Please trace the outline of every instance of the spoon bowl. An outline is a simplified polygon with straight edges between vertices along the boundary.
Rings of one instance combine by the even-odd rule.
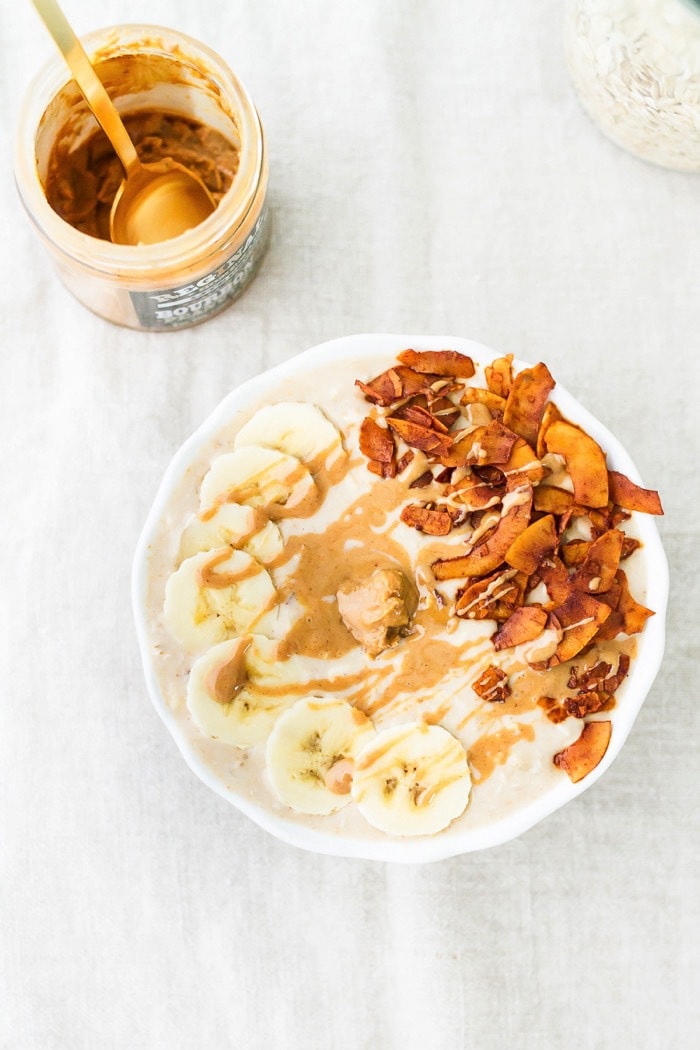
[[[169,158],[147,165],[142,164],[120,116],[77,37],[56,0],[33,0],[34,5],[62,54],[91,111],[112,145],[124,169],[125,175],[111,207],[110,220],[110,239],[115,243],[133,245],[158,243],[173,238],[199,224],[215,210],[216,203],[202,181],[185,167]]]
[[[199,224],[213,212],[216,204],[204,184],[181,165],[170,159],[146,165],[141,164],[122,181],[112,204],[110,216],[110,238],[116,244],[150,244],[170,239]]]

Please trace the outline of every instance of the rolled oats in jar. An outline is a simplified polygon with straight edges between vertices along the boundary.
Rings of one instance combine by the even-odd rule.
[[[616,143],[637,156],[672,169],[691,172],[700,171],[700,0],[568,0],[565,35],[566,56],[573,83],[584,107],[601,129]]]
[[[203,45],[179,32],[155,26],[127,25],[92,32],[82,41],[109,93],[132,132],[137,129],[149,148],[157,147],[161,126],[175,127],[194,169],[206,162],[217,207],[201,224],[172,239],[149,245],[112,244],[105,229],[106,192],[116,175],[89,167],[102,164],[104,151],[94,145],[99,128],[60,55],[47,64],[30,87],[19,120],[14,171],[21,199],[63,282],[82,304],[111,322],[144,331],[162,331],[189,327],[219,313],[236,299],[256,274],[268,241],[267,160],[263,129],[257,112],[246,90],[219,56]],[[67,157],[73,165],[73,183],[59,167]],[[89,191],[97,199],[86,202],[76,199]],[[82,176],[85,155],[90,158],[86,175]],[[197,154],[200,149],[209,148],[209,158]]]

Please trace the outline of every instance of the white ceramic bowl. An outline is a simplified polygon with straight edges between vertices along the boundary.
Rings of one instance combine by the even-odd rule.
[[[592,786],[601,777],[620,752],[661,665],[665,638],[665,619],[669,582],[667,562],[653,517],[637,514],[637,527],[649,569],[645,602],[655,613],[638,637],[638,649],[625,684],[624,697],[611,713],[614,734],[601,764],[576,785],[563,775],[557,786],[534,802],[486,827],[450,829],[432,837],[402,839],[340,836],[312,829],[259,805],[225,787],[193,749],[161,691],[152,659],[146,608],[149,551],[171,495],[195,459],[234,415],[288,378],[309,374],[309,399],[314,397],[313,371],[333,360],[345,362],[355,361],[370,374],[383,370],[401,349],[451,348],[471,356],[483,366],[499,355],[480,344],[456,337],[377,334],[366,334],[336,339],[312,348],[277,367],[250,380],[231,391],[175,455],[165,473],[137,545],[132,576],[133,606],[147,684],[153,702],[195,775],[266,830],[290,844],[319,853],[398,862],[423,863],[490,847],[513,839]],[[632,460],[615,436],[557,383],[553,398],[566,417],[582,425],[606,452],[609,467],[625,474],[639,485],[642,481]],[[514,361],[516,371],[526,366],[526,362]]]

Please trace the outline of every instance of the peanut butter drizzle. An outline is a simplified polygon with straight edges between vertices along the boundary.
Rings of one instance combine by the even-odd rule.
[[[469,660],[480,643],[459,647],[436,637],[439,633],[441,624],[435,622],[422,636],[412,635],[402,644],[402,658],[396,673],[388,664],[372,692],[367,691],[360,704],[361,709],[371,717],[391,706],[400,694],[405,694],[420,705],[425,700],[429,701],[434,698],[434,690],[457,666]]]
[[[535,737],[535,729],[533,725],[526,723],[502,729],[494,733],[484,734],[468,747],[468,754],[470,767],[474,781],[480,783],[487,779],[494,771],[498,765],[504,764],[507,760],[513,747],[521,740],[534,741]]]
[[[236,536],[235,541],[230,544],[236,549],[242,549],[259,533],[263,530],[270,520],[267,514],[262,508],[254,507],[248,505],[246,508],[249,512],[248,519],[250,523],[246,532]],[[206,521],[210,519],[216,511],[200,511],[197,516],[202,521]]]
[[[247,681],[247,674],[245,662],[245,655],[251,644],[251,638],[240,639],[240,644],[236,645],[230,659],[210,669],[204,680],[204,686],[207,691],[218,704],[229,705],[244,687]]]
[[[305,697],[316,694],[336,694],[343,693],[347,690],[366,682],[365,676],[361,673],[293,682],[282,682],[275,684],[262,680],[256,680],[250,685],[256,695],[271,699],[281,699],[287,697]],[[363,714],[358,708],[358,714],[364,718]]]
[[[231,556],[232,548],[226,547],[215,551],[212,557],[199,568],[196,577],[196,581],[199,587],[214,589],[220,589],[236,585],[246,579],[254,577],[261,571],[260,565],[253,559],[241,570],[230,572],[216,572],[216,567]]]
[[[324,499],[329,489],[342,481],[351,468],[356,466],[361,462],[359,458],[352,460],[350,455],[341,446],[336,450],[334,446],[330,446],[311,460],[307,461],[306,465],[322,495]],[[330,466],[325,465],[331,453],[335,456]]]
[[[307,518],[314,514],[323,503],[330,488],[340,483],[354,464],[347,453],[340,455],[330,468],[326,468],[325,461],[329,454],[327,450],[307,463],[300,463],[300,470],[292,476],[288,483],[295,484],[302,480],[307,472],[312,476],[313,484],[304,498],[290,507],[274,504],[268,509],[269,516],[273,521],[277,518]]]
[[[270,503],[266,509],[269,518],[274,521],[286,518],[307,518],[313,515],[319,508],[322,502],[322,497],[320,489],[313,480],[302,498],[291,503]],[[307,468],[300,462],[299,467],[285,479],[285,483],[289,485],[292,489],[303,481],[308,474]]]

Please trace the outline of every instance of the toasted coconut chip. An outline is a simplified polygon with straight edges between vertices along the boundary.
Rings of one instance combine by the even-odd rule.
[[[630,517],[630,514],[610,501],[605,508],[592,509],[590,508],[578,508],[579,512],[583,513],[588,519],[590,523],[593,536],[596,537],[600,536],[609,529],[614,528]]]
[[[425,375],[403,365],[399,365],[382,373],[367,383],[356,379],[356,385],[361,389],[368,400],[383,407],[388,407],[405,398],[424,393],[433,394],[429,384],[439,377]]]
[[[409,489],[425,488],[432,484],[434,480],[431,470],[427,469],[409,484]]]
[[[604,454],[601,448],[586,432],[570,423],[563,421],[555,421],[548,428],[545,437],[545,446],[548,452],[563,456],[567,470],[572,480],[576,502],[584,506],[593,508],[606,507],[608,503],[608,473]]]
[[[608,641],[623,633],[629,636],[642,632],[647,620],[655,613],[637,602],[630,593],[626,574],[623,570],[619,569],[615,577],[615,581],[606,594],[600,594],[601,602],[608,603],[612,613],[600,629],[598,635],[599,641]]]
[[[548,618],[547,612],[540,605],[522,605],[515,609],[499,630],[491,638],[496,652],[534,640],[544,631]]]
[[[475,370],[472,358],[453,350],[427,351],[419,351],[408,349],[397,355],[401,362],[422,373],[461,378],[469,378],[474,375]]]
[[[440,433],[414,422],[391,416],[387,418],[387,425],[399,435],[406,444],[427,454],[440,455],[449,453],[452,447],[452,438],[447,434]]]
[[[546,405],[544,411],[537,436],[536,447],[537,456],[541,459],[545,456],[546,452],[545,438],[547,430],[552,423],[558,420],[563,420],[564,418],[554,402],[549,401]]]
[[[392,433],[388,429],[381,427],[373,418],[367,417],[361,423],[359,438],[359,446],[361,451],[368,459],[383,463],[389,463],[395,458],[395,446]]]
[[[619,657],[617,670],[614,674],[606,676],[604,680],[604,688],[610,693],[615,693],[629,672],[630,665],[631,661],[629,655],[621,653]]]
[[[599,601],[588,594],[573,590],[562,604],[556,607],[554,613],[562,627],[563,635],[552,660],[553,663],[562,663],[574,657],[591,641],[610,614],[611,610],[603,601]]]
[[[656,490],[645,489],[635,484],[623,474],[615,471],[608,471],[610,499],[616,504],[630,511],[638,511],[655,515],[664,515],[659,494]]]
[[[491,365],[485,367],[484,371],[487,384],[489,391],[494,393],[505,399],[508,395],[511,389],[513,381],[512,363],[514,354],[510,354],[498,358],[493,361]]]
[[[563,515],[573,507],[573,494],[561,488],[540,483],[536,488],[534,496],[534,509],[547,514],[553,514],[557,516]]]
[[[368,460],[367,465],[369,471],[384,479],[395,477],[397,472],[397,465],[395,461],[385,463],[373,460]]]
[[[550,608],[554,608],[564,603],[572,591],[568,570],[559,557],[553,556],[544,560],[538,565],[535,580],[544,584],[550,599]]]
[[[512,566],[529,575],[533,574],[544,559],[554,554],[557,548],[559,540],[553,515],[547,515],[532,522],[515,540],[506,552],[505,561]]]
[[[560,545],[559,552],[562,561],[569,569],[577,567],[582,564],[591,545],[591,541],[585,540],[577,539],[566,542]]]
[[[413,450],[409,449],[400,457],[397,463],[397,473],[400,474],[409,467],[413,461],[415,454]]]
[[[612,732],[612,723],[608,721],[590,721],[585,724],[579,738],[562,751],[556,754],[553,759],[555,765],[564,771],[575,784],[591,772],[601,761],[608,747]]]
[[[418,531],[433,536],[447,536],[451,530],[453,525],[452,517],[447,510],[439,509],[431,509],[415,504],[410,504],[403,508],[400,516],[402,521],[406,524],[413,527]]]
[[[595,594],[601,594],[608,590],[615,580],[621,556],[624,538],[624,534],[620,531],[614,529],[606,532],[589,545],[582,563],[572,577],[573,587]]]
[[[497,420],[492,420],[486,427],[480,428],[474,434],[478,434],[473,443],[467,459],[478,465],[504,465],[509,462],[514,444],[517,439],[516,435]]]
[[[580,691],[585,691],[595,689],[603,690],[611,694],[617,690],[628,673],[630,665],[630,658],[626,653],[621,653],[618,660],[618,667],[616,672],[612,673],[612,665],[602,660],[580,672],[577,667],[572,666],[567,684],[569,688]]]
[[[486,669],[472,685],[473,689],[481,699],[490,702],[503,702],[512,694],[508,681],[508,676],[502,669],[492,664]]]
[[[433,417],[441,421],[448,430],[453,426],[456,421],[460,418],[461,412],[458,406],[448,397],[438,396],[432,399],[430,405],[430,411]],[[418,402],[422,399],[417,398],[414,403]]]
[[[528,525],[532,503],[532,486],[525,478],[508,478],[504,499],[502,515],[496,527],[483,542],[479,543],[469,555],[436,561],[432,567],[437,580],[442,580],[485,575],[497,568],[504,560],[505,554],[515,539]]]
[[[472,619],[491,619],[501,622],[505,621],[523,601],[527,577],[513,569],[493,573],[486,577],[473,582],[462,591],[455,605],[455,612],[459,617]]]
[[[538,485],[544,475],[544,468],[538,459],[532,447],[522,438],[518,437],[513,444],[510,456],[503,467],[504,472],[508,475],[519,474],[525,475],[533,485]]]
[[[621,556],[621,560],[624,560],[631,556],[635,551],[641,548],[642,544],[640,540],[626,536],[623,542],[623,547]]]
[[[463,405],[469,405],[478,404],[482,405],[496,418],[502,419],[505,408],[506,398],[486,389],[475,387],[467,387],[461,397],[459,402]]]
[[[391,418],[396,418],[415,423],[426,428],[435,430],[444,434],[448,433],[448,428],[445,424],[426,408],[411,401],[397,409]]]
[[[592,689],[600,686],[612,669],[612,665],[604,661],[600,660],[593,666],[585,669],[580,673],[577,665],[571,665],[567,686],[571,689],[579,690]]]
[[[536,447],[538,433],[549,394],[554,388],[555,382],[546,366],[541,362],[531,368],[524,369],[515,376],[506,403],[503,420],[504,424],[525,440],[532,448]]]
[[[502,470],[495,466],[472,466],[473,473],[486,483],[495,486],[502,484],[505,488],[507,481]]]
[[[452,496],[468,510],[475,511],[490,508],[500,502],[505,492],[505,478],[498,483],[482,481],[475,473],[471,472],[455,484],[448,487],[447,494]]]
[[[579,693],[574,697],[567,698],[564,702],[564,708],[568,715],[575,718],[582,719],[597,712],[610,710],[614,705],[614,697],[604,690],[586,690]]]
[[[466,467],[468,464],[468,458],[474,444],[478,438],[478,433],[481,428],[477,428],[469,432],[462,431],[458,431],[450,435],[452,439],[452,446],[439,456],[440,463],[447,467]]]

